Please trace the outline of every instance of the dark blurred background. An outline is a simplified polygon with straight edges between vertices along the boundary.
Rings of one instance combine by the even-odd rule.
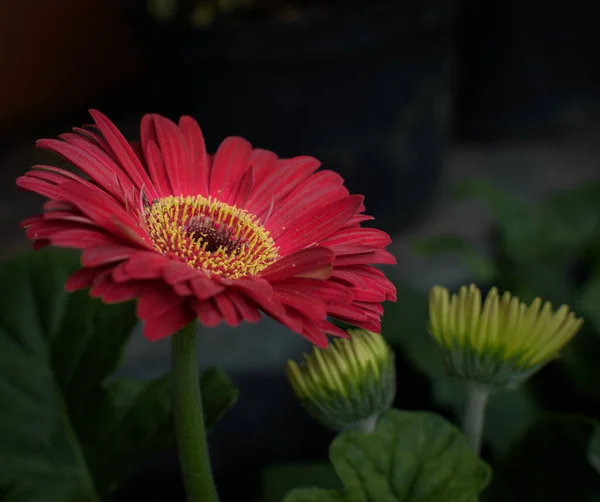
[[[479,204],[454,198],[454,187],[464,181],[485,181],[512,194],[519,201],[534,205],[560,190],[588,186],[600,180],[600,36],[597,26],[600,4],[592,0],[505,0],[497,3],[468,0],[293,0],[53,0],[6,0],[0,3],[0,168],[1,179],[0,220],[3,256],[30,248],[18,224],[21,219],[40,210],[40,198],[17,192],[13,180],[34,164],[57,163],[55,157],[34,148],[34,139],[53,136],[90,121],[87,108],[98,108],[109,116],[131,140],[137,138],[140,115],[156,111],[175,119],[182,114],[192,114],[201,124],[211,151],[225,135],[245,135],[253,144],[287,156],[311,153],[345,177],[351,190],[365,194],[367,210],[376,217],[374,224],[392,234],[398,265],[388,271],[393,278],[424,292],[436,281],[451,287],[474,277],[462,262],[449,254],[421,257],[411,250],[415,239],[451,233],[486,256],[494,215]],[[237,479],[247,487],[257,482],[259,468],[276,461],[324,456],[329,436],[300,413],[281,374],[285,360],[308,348],[306,343],[269,321],[231,333],[224,328],[213,329],[200,339],[201,364],[221,364],[232,373],[243,394],[240,404],[214,433],[215,468],[221,479]],[[122,373],[142,377],[161,373],[168,365],[168,343],[149,344],[138,336],[129,349]],[[122,500],[151,500],[161,489],[153,485],[146,496],[134,480]],[[160,462],[152,480],[173,490],[175,475]],[[248,452],[231,461],[231,450]]]

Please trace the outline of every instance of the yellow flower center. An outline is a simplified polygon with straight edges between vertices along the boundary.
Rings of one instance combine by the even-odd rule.
[[[268,231],[258,222],[256,216],[244,210],[213,199],[200,196],[168,196],[154,201],[145,208],[146,227],[155,248],[161,254],[178,259],[197,269],[203,269],[226,278],[234,278],[256,275],[274,262],[278,257],[278,250]]]

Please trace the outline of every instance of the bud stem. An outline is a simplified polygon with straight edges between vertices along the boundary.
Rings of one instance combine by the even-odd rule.
[[[348,425],[341,432],[346,432],[352,430],[357,430],[361,432],[368,433],[372,433],[375,429],[379,419],[379,414],[375,414],[363,420],[358,421]]]
[[[467,383],[467,401],[463,418],[462,429],[472,450],[478,455],[480,454],[485,418],[485,413],[489,396],[489,388],[485,385],[473,382]]]
[[[201,502],[217,502],[218,498],[212,475],[207,443],[199,381],[195,347],[195,333],[196,323],[192,322],[172,337],[172,373],[174,381],[174,415],[180,461],[188,501]]]

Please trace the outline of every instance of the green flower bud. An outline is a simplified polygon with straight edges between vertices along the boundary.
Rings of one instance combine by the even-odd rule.
[[[560,351],[577,333],[583,322],[564,304],[554,312],[550,303],[537,298],[528,306],[506,291],[501,297],[496,288],[492,288],[483,303],[480,290],[474,285],[460,287],[459,293],[451,296],[446,288],[434,285],[430,294],[430,331],[435,340],[445,350],[448,370],[451,375],[493,387],[516,387],[543,366],[556,357]]]
[[[287,361],[287,376],[299,400],[312,417],[327,427],[336,431],[359,426],[365,423],[373,423],[381,413],[390,407],[394,399],[396,390],[394,357],[393,353],[381,335],[360,329],[349,329],[350,339],[336,339],[325,349],[314,348],[312,354],[304,354],[304,360],[300,365],[294,361]]]

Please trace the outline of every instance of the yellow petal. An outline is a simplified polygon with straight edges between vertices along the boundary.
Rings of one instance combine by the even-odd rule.
[[[300,396],[305,396],[310,395],[310,391],[304,378],[301,370],[298,364],[294,360],[289,360],[287,364],[286,370],[290,383],[291,383],[296,394]]]
[[[472,284],[469,289],[469,309],[467,319],[467,327],[466,332],[473,334],[477,332],[480,328],[480,321],[482,305],[481,292],[476,286]]]

